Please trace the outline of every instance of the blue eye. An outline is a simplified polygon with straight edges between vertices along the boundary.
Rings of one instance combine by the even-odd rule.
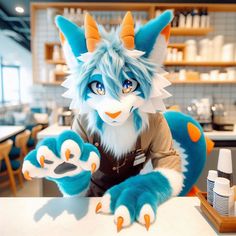
[[[95,81],[93,82],[92,82],[89,84],[90,90],[94,93],[98,95],[105,95],[105,88],[104,86],[101,82]]]
[[[127,79],[123,82],[123,86],[122,91],[124,94],[130,93],[134,91],[135,91],[138,86],[138,82],[135,80],[131,79]]]

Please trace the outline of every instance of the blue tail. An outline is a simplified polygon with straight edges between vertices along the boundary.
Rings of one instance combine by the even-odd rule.
[[[202,171],[204,167],[206,159],[206,143],[203,131],[199,123],[191,117],[180,112],[172,111],[168,111],[164,113],[164,115],[170,128],[174,141],[175,147],[180,153],[182,160],[182,168],[184,175],[184,187],[179,195],[184,196],[190,191],[192,187],[196,182]]]

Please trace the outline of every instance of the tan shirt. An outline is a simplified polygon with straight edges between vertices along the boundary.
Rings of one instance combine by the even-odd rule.
[[[173,169],[181,173],[181,160],[179,154],[173,147],[173,141],[171,133],[168,125],[165,119],[161,113],[157,113],[155,114],[149,114],[149,126],[146,130],[141,133],[141,147],[144,151],[147,157],[146,162],[151,159],[154,169],[159,168],[164,168]],[[76,131],[81,137],[85,142],[93,143],[93,136],[89,134],[89,132],[87,129],[87,122],[85,117],[79,116],[74,119],[72,126],[72,130]]]

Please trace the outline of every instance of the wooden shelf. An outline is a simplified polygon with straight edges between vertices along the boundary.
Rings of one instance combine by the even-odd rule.
[[[59,72],[55,71],[54,74],[55,76],[59,77],[68,76],[69,74],[69,72],[62,72],[64,71]]]
[[[206,62],[197,62],[183,61],[177,62],[179,61],[170,61],[163,64],[166,66],[200,66],[217,67],[225,67],[236,66],[236,61],[230,62],[216,62],[212,61]],[[53,65],[60,64],[65,64],[67,63],[63,60],[46,60],[46,63],[51,64],[55,64]]]
[[[184,43],[170,43],[169,42],[168,47],[182,49],[186,47],[186,44]]]
[[[65,60],[45,60],[47,64],[55,64],[53,65],[60,64],[64,64],[62,65],[66,64]]]
[[[164,65],[167,66],[200,66],[217,67],[225,67],[236,66],[236,61],[230,62],[219,62],[215,61],[217,62],[212,61],[206,62],[195,62],[183,61],[179,62],[172,61],[168,62],[165,62]]]
[[[149,20],[155,17],[156,11],[158,9],[162,10],[169,9],[174,9],[178,10],[187,9],[198,9],[207,8],[208,12],[236,12],[236,4],[229,4],[221,3],[223,4],[195,3],[154,3],[146,2],[132,3],[128,2],[124,3],[116,2],[117,3],[109,2],[110,3],[105,2],[101,3],[95,2],[74,2],[70,3],[66,2],[32,2],[31,5],[31,39],[32,37],[31,44],[33,63],[33,78],[34,82],[38,82],[40,80],[38,71],[42,68],[38,65],[38,60],[36,56],[38,52],[37,45],[35,39],[37,36],[36,31],[38,30],[36,27],[36,18],[38,10],[45,10],[48,8],[52,8],[56,9],[55,14],[61,13],[64,8],[80,8],[83,12],[84,10],[91,11],[145,11],[147,14]],[[194,36],[201,35],[205,35],[213,30],[212,28],[204,29],[195,29],[177,28],[173,28],[171,32],[173,36],[176,35],[190,35]],[[236,63],[197,63],[189,63],[183,62],[179,63],[173,62],[167,62],[166,65],[169,66],[220,66],[236,66]],[[52,58],[52,44],[48,43],[48,54],[45,54],[45,59],[46,63],[53,64],[65,64],[64,60],[55,61],[51,60]],[[117,22],[111,22],[115,24]],[[57,42],[58,46],[60,44]]]
[[[54,81],[52,82],[41,82],[40,84],[44,85],[48,85],[57,86],[62,84],[64,82],[62,81]]]
[[[207,35],[208,33],[213,31],[213,29],[211,28],[171,28],[171,36],[198,36]]]
[[[207,81],[203,80],[183,80],[173,79],[168,80],[173,84],[219,84],[223,85],[236,84],[236,80],[230,80],[226,81],[214,80],[216,81],[210,80]]]

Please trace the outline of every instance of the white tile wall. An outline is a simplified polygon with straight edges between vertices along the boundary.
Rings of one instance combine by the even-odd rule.
[[[220,102],[224,104],[227,112],[229,116],[229,120],[236,123],[236,106],[233,104],[236,104],[236,84],[228,85],[192,85],[183,85],[172,85],[169,91],[174,95],[165,102],[170,105],[175,104],[179,104],[184,111],[187,106],[191,101],[191,100],[196,98],[207,97],[211,98],[215,102]],[[210,12],[210,21],[213,28],[213,32],[209,33],[208,37],[212,39],[215,36],[220,34],[224,35],[225,43],[236,43],[236,12]],[[193,69],[202,72],[208,72],[215,68],[209,67],[186,67],[186,69]],[[187,36],[189,37],[171,37],[171,42],[176,42],[181,43],[193,37]],[[201,36],[202,37],[195,37],[194,39],[199,41],[205,37]],[[170,68],[170,67],[166,70],[173,70],[179,68]],[[224,68],[220,69],[223,73]]]
[[[168,89],[174,96],[165,101],[169,105],[178,104],[185,110],[186,107],[194,98],[209,97],[213,98],[215,102],[222,102],[224,103],[231,120],[236,123],[236,106],[234,105],[236,102],[236,84],[232,85],[173,85]],[[47,23],[47,14],[45,10],[38,10],[36,16],[36,29],[34,42],[36,50],[35,53],[37,66],[34,69],[38,80],[48,80],[48,71],[54,66],[45,64],[44,59],[44,43],[47,41],[59,41],[58,37],[58,33],[53,23]],[[214,30],[208,36],[211,38],[222,33],[225,37],[225,42],[232,42],[236,43],[236,12],[231,13],[229,12],[216,12],[214,13],[210,13],[211,20],[211,24]],[[47,86],[37,85],[33,92],[34,96],[36,102],[56,101],[58,105],[66,106],[69,104],[69,100],[65,99],[61,96],[64,90],[61,86]],[[182,42],[193,37],[172,37],[170,42]],[[193,69],[206,72],[210,71],[212,68],[193,67]],[[204,37],[197,37],[198,41]],[[167,70],[171,70],[175,68],[167,68]]]

